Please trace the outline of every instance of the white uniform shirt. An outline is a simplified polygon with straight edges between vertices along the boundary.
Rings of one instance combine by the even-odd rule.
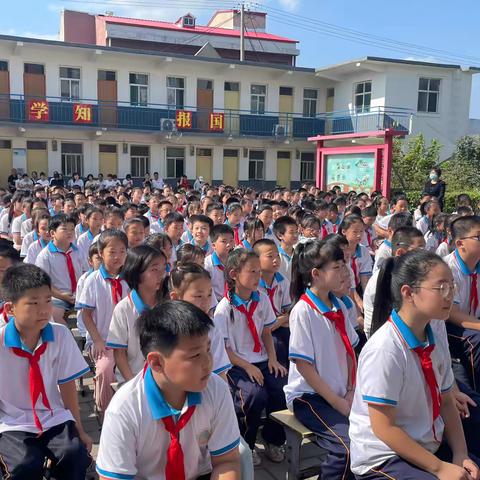
[[[77,283],[76,298],[80,298],[83,289],[87,278],[94,271],[91,267],[89,270],[82,274]],[[85,338],[87,331],[84,324],[83,317],[83,309],[76,307],[75,310],[77,310],[77,327],[81,336]]]
[[[214,320],[215,326],[219,328],[228,347],[237,355],[250,363],[257,363],[269,360],[262,339],[263,329],[270,327],[276,322],[276,318],[268,298],[263,292],[253,292],[249,300],[245,302],[234,293],[231,304],[227,298],[223,298],[217,306],[214,316]],[[259,302],[258,303],[253,315],[253,319],[261,346],[260,352],[254,352],[254,342],[252,334],[249,330],[247,320],[244,314],[235,307],[243,304],[248,312],[253,301]]]
[[[48,323],[41,333],[41,340],[37,348],[44,342],[48,343],[46,350],[40,357],[39,364],[48,400],[52,411],[45,407],[40,396],[37,401],[35,409],[44,430],[73,419],[71,412],[64,406],[58,386],[80,377],[87,373],[89,369],[70,332],[65,326],[53,323]],[[0,388],[0,433],[7,431],[38,432],[34,419],[31,402],[29,383],[29,364],[28,359],[15,355],[11,348],[16,347],[28,350],[23,344],[14,322],[14,320],[0,328],[0,384],[4,387]],[[7,388],[8,384],[15,388]]]
[[[84,227],[82,223],[80,223],[76,225],[75,230],[75,236],[78,241],[78,238],[88,230],[88,227]]]
[[[145,375],[141,372],[118,391],[113,398],[105,414],[97,460],[97,472],[108,479],[141,480],[165,480],[165,473],[167,450],[170,443],[170,435],[166,431],[162,419],[179,413],[166,402],[152,375],[151,370],[147,369]],[[193,480],[212,471],[211,456],[218,456],[229,452],[238,447],[240,440],[239,432],[231,395],[227,384],[215,375],[210,376],[206,389],[200,393],[187,393],[187,399],[181,413],[184,413],[189,406],[195,405],[195,411],[180,433],[180,441],[184,457],[185,480]]]
[[[428,217],[424,216],[422,216],[416,223],[416,228],[420,230],[424,236],[426,234],[429,228],[429,221]]]
[[[151,220],[150,225],[150,234],[155,233],[164,233],[164,224],[159,217],[158,220],[154,221]]]
[[[359,325],[358,322],[358,317],[357,310],[356,306],[349,296],[344,295],[340,297],[340,299],[343,303],[346,309],[346,320],[350,322],[350,323],[354,329],[357,329]]]
[[[47,243],[41,238],[39,238],[31,244],[28,248],[27,253],[24,259],[24,263],[36,264],[35,263],[37,258],[40,253],[47,245]]]
[[[38,233],[35,231],[33,231],[28,233],[25,237],[22,237],[22,243],[20,253],[21,257],[25,257],[27,254],[29,246],[35,241],[38,240]]]
[[[293,252],[291,256],[280,246],[278,246],[278,252],[279,250],[281,264],[280,265],[279,272],[290,282],[291,282],[292,270],[292,266]]]
[[[385,230],[387,230],[391,218],[393,217],[394,213],[393,213],[385,216],[380,219],[379,220],[377,216],[376,224],[381,228]]]
[[[378,269],[374,271],[367,284],[363,294],[364,322],[364,330],[365,334],[369,339],[371,327],[374,305],[376,291],[379,272],[381,271]]]
[[[28,233],[32,232],[33,228],[33,223],[32,218],[30,218],[23,221],[22,222],[21,227],[21,231],[20,231],[22,240]]]
[[[354,255],[353,254],[351,263],[353,271],[353,261],[356,265],[356,272],[354,270],[354,274],[356,273],[355,284],[358,284],[361,276],[371,276],[373,266],[373,262],[369,252],[367,248],[359,244],[356,248]]]
[[[268,290],[274,289],[273,300],[273,305],[271,300],[273,310],[276,316],[280,316],[282,314],[291,306],[290,287],[290,282],[278,272],[275,272],[272,284],[268,286],[264,279],[260,279],[259,286],[259,290],[269,297]]]
[[[150,226],[152,229],[152,224],[154,224],[159,218],[159,216],[157,215],[153,215],[149,208],[149,210],[143,215],[148,218],[150,222]]]
[[[18,216],[13,219],[11,227],[11,231],[12,235],[15,234],[21,234],[21,229],[22,223],[28,220],[26,214],[21,214],[23,215]]]
[[[90,246],[94,241],[94,236],[90,230],[88,229],[86,232],[80,235],[77,241],[77,247],[82,260],[82,267],[83,273],[89,269],[88,260],[88,254]]]
[[[212,284],[213,292],[218,303],[223,298],[225,291],[225,276],[224,271],[225,267],[215,251],[210,255],[205,258],[204,264],[204,268],[209,272],[211,278]]]
[[[390,241],[386,239],[382,243],[375,253],[375,262],[373,268],[373,272],[374,272],[380,269],[384,261],[392,256],[392,245]]]
[[[7,214],[3,215],[0,219],[0,233],[5,235],[9,235],[11,234],[11,230],[12,224],[9,220],[8,210],[6,209],[7,210]]]
[[[362,236],[360,243],[368,249],[371,250],[373,249],[374,243],[373,243],[377,236],[375,231],[373,227],[371,226],[366,226],[365,230]]]
[[[368,404],[395,406],[396,410],[396,425],[403,429],[412,439],[434,454],[439,446],[434,436],[432,421],[432,406],[431,395],[418,357],[413,348],[435,343],[433,329],[427,325],[428,343],[422,344],[400,318],[396,312],[392,312],[391,321],[386,322],[369,340],[360,355],[356,389],[350,417],[349,435],[351,440],[351,471],[359,476],[366,473],[372,468],[380,465],[397,454],[393,450],[375,436],[372,430],[368,409]],[[437,342],[431,356],[438,387],[443,393],[452,388],[454,380],[448,348],[443,342]],[[435,421],[435,432],[437,439],[442,440],[444,425],[441,415]]]
[[[451,253],[450,250],[450,242],[448,241],[442,241],[436,250],[436,254],[442,257],[442,258],[445,257]]]
[[[312,308],[308,303],[303,300],[298,301],[290,313],[290,337],[289,352],[290,364],[287,384],[284,388],[287,404],[291,410],[293,400],[307,393],[315,393],[315,391],[298,371],[295,361],[299,358],[312,364],[320,377],[327,383],[334,393],[342,397],[346,395],[349,375],[346,350],[340,335],[336,329],[334,323],[321,314],[331,310],[321,300],[308,289],[306,294],[315,305],[319,311]],[[334,311],[342,310],[345,318],[345,328],[352,347],[356,346],[359,340],[358,336],[350,322],[347,320],[348,314],[344,304],[331,293],[330,298],[334,307]]]
[[[110,324],[115,305],[112,296],[111,284],[107,281],[110,276],[102,264],[99,269],[87,277],[79,298],[76,299],[76,304],[75,308],[79,308],[92,310],[92,317],[97,329],[103,340],[107,339]],[[126,297],[129,292],[129,287],[125,281],[121,279],[122,289],[122,298]],[[93,343],[90,335],[87,330],[86,339],[87,347]]]

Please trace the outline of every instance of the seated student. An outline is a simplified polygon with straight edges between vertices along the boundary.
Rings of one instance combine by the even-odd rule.
[[[455,248],[452,239],[451,228],[451,224],[460,216],[457,214],[448,215],[444,225],[445,235],[445,239],[441,242],[435,253],[443,258],[450,254]]]
[[[405,195],[401,194],[393,196],[391,203],[390,210],[390,214],[386,215],[381,219],[374,224],[374,228],[378,236],[384,238],[388,238],[388,229],[390,220],[394,214],[403,213],[409,213],[408,207],[409,209],[408,201]]]
[[[21,227],[24,222],[31,218],[31,214],[33,202],[33,199],[28,197],[23,199],[21,208],[22,214],[16,217],[12,221],[11,228],[11,232],[12,238],[14,242],[15,248],[20,249],[22,244]]]
[[[225,217],[223,207],[220,203],[216,202],[215,202],[211,204],[206,208],[206,216],[210,218],[212,221],[214,225],[222,224],[224,223],[224,219]]]
[[[415,224],[424,216],[424,205],[432,198],[430,194],[425,192],[422,192],[419,203],[416,209],[414,210],[413,217]]]
[[[480,283],[480,216],[469,216],[456,219],[451,225],[452,239],[456,248],[454,252],[445,257],[445,261],[452,271],[457,289],[447,328],[451,354],[453,358],[458,358],[466,370],[467,377],[461,380],[470,385],[473,389],[480,393],[480,303],[479,299]]]
[[[101,233],[98,242],[98,250],[103,262],[100,268],[87,277],[79,298],[77,298],[76,308],[82,308],[83,321],[87,331],[86,340],[86,349],[90,354],[95,363],[94,396],[97,409],[100,415],[103,415],[113,395],[110,384],[114,381],[114,352],[106,347],[106,341],[114,308],[129,292],[129,288],[126,282],[119,276],[125,261],[128,242],[125,234],[119,230],[109,229]]]
[[[265,230],[263,223],[260,219],[254,217],[250,217],[245,220],[243,225],[244,231],[244,237],[239,246],[235,248],[244,248],[249,251],[252,251],[253,245],[256,241],[264,238]]]
[[[346,278],[346,266],[342,250],[328,241],[317,240],[297,245],[293,261],[292,283],[295,305],[290,313],[290,328],[291,332],[289,352],[290,364],[288,383],[284,389],[288,407],[305,426],[316,434],[316,442],[329,453],[322,460],[322,476],[327,479],[354,479],[349,470],[349,453],[348,420],[355,384],[356,359],[354,349],[358,342],[358,337],[347,318],[347,312],[343,302],[330,293],[341,288]]]
[[[192,304],[181,301],[168,301],[143,313],[136,323],[141,349],[146,360],[148,367],[118,391],[108,408],[103,425],[97,462],[97,470],[101,480],[116,478],[132,479],[136,477],[161,480],[194,479],[210,474],[212,478],[240,480],[240,469],[238,447],[241,438],[236,424],[231,396],[227,384],[216,375],[211,375],[212,358],[210,352],[208,333],[213,323],[206,314]]]
[[[243,211],[240,203],[230,203],[227,208],[226,213],[226,219],[225,223],[233,229],[234,235],[235,246],[240,245],[244,235],[244,231],[242,223],[243,219]]]
[[[263,410],[266,410],[267,417],[262,432],[266,448],[265,453],[269,459],[275,462],[283,462],[284,456],[281,447],[285,441],[285,434],[282,427],[269,417],[270,413],[285,409],[285,399],[282,389],[285,383],[286,369],[277,361],[271,330],[276,321],[274,312],[267,296],[257,290],[260,279],[260,263],[257,254],[241,249],[235,249],[229,256],[226,267],[226,279],[229,291],[217,306],[214,316],[214,322],[221,330],[226,343],[227,353],[233,366],[228,375],[230,386],[233,392],[236,412],[241,432],[252,452],[254,466],[262,462],[254,447]]]
[[[172,203],[168,200],[160,200],[158,208],[158,219],[156,222],[152,222],[150,226],[152,233],[164,233],[165,228],[165,224],[164,224],[166,217],[174,211]]]
[[[33,217],[34,213],[46,210],[48,211],[47,203],[45,200],[36,198],[33,202],[30,217],[21,223],[21,230],[20,237],[21,235],[22,244],[23,246],[23,241],[27,235],[33,231]]]
[[[177,258],[176,265],[188,263],[192,262],[204,267],[205,253],[200,247],[192,245],[187,243],[183,245],[178,249],[177,254]]]
[[[38,209],[32,214],[33,222],[33,231],[27,234],[23,239],[20,254],[24,259],[24,262],[34,264],[36,258],[42,249],[45,248],[48,243],[51,239],[49,229],[49,222],[51,217],[46,209]]]
[[[210,237],[213,248],[212,254],[205,257],[204,268],[209,272],[214,295],[217,302],[218,302],[224,297],[225,289],[225,266],[227,262],[228,256],[234,247],[234,230],[228,225],[224,224],[214,226],[211,232]]]
[[[254,244],[253,250],[258,256],[260,261],[261,277],[259,285],[259,290],[267,295],[276,317],[276,322],[271,328],[278,361],[288,369],[288,349],[290,333],[289,326],[289,311],[291,306],[290,289],[290,282],[283,275],[279,273],[280,263],[280,256],[277,246],[272,240],[266,239],[261,239]]]
[[[53,216],[62,213],[63,207],[64,198],[62,194],[55,193],[54,194],[50,196],[50,207],[49,212],[51,216]]]
[[[41,268],[50,276],[52,284],[52,291],[53,317],[55,322],[65,324],[63,317],[66,311],[73,309],[75,304],[75,297],[77,282],[82,273],[82,259],[77,248],[73,243],[75,236],[74,232],[75,226],[75,220],[63,214],[58,214],[51,218],[49,224],[49,229],[52,240],[48,243],[47,247],[41,250],[35,261],[35,265]]]
[[[114,308],[106,343],[107,348],[112,348],[116,367],[116,377],[118,382],[124,382],[130,380],[144,368],[145,360],[141,351],[137,333],[135,326],[138,318],[143,312],[152,308],[163,299],[163,288],[166,271],[166,257],[163,252],[148,245],[141,245],[128,250],[124,266],[122,270],[122,276],[130,288],[130,293],[117,304]]]
[[[392,256],[391,240],[394,233],[397,229],[403,226],[412,226],[412,216],[407,212],[392,215],[389,220],[388,225],[387,232],[384,240],[377,250],[375,254],[375,262],[373,268],[373,272],[377,271],[381,266],[384,261]]]
[[[437,215],[441,213],[440,205],[438,199],[433,198],[421,206],[424,214],[416,223],[416,227],[425,235],[432,226],[433,218]]]
[[[441,244],[447,241],[448,243],[448,236],[446,228],[448,222],[449,214],[441,213],[432,218],[431,225],[427,231],[424,235],[426,246],[425,245],[426,250],[435,252]]]
[[[265,238],[274,239],[273,229],[272,225],[273,219],[273,209],[271,205],[264,203],[257,208],[257,218],[262,221],[265,231]]]
[[[319,238],[320,234],[321,226],[320,220],[316,216],[312,214],[307,214],[301,220],[299,229],[300,233],[298,243],[305,243]]]
[[[38,480],[43,478],[43,468],[47,457],[52,463],[52,474],[58,480],[84,480],[87,468],[91,460],[88,454],[93,442],[82,427],[76,389],[75,380],[87,373],[89,369],[77,347],[72,335],[65,326],[49,322],[52,314],[51,281],[46,273],[34,265],[20,264],[11,267],[6,271],[1,284],[1,295],[5,300],[5,310],[10,318],[9,322],[0,328],[0,385],[0,443],[1,471],[4,478]]]
[[[74,196],[70,194],[68,194],[65,198],[65,199],[62,210],[64,214],[68,215],[72,215],[74,212],[76,207],[75,203]]]
[[[299,236],[298,231],[298,226],[295,220],[289,216],[282,216],[277,219],[273,227],[274,233],[279,243],[278,248],[280,255],[280,265],[279,272],[291,283],[291,271],[292,259],[295,245],[298,243]]]
[[[140,245],[144,242],[145,238],[145,231],[142,219],[138,217],[133,217],[126,220],[123,225],[123,230],[127,236],[128,244],[128,248],[133,248]]]
[[[83,272],[88,271],[88,251],[90,246],[94,241],[95,237],[100,234],[104,221],[104,215],[102,209],[95,207],[90,207],[85,214],[86,223],[89,229],[84,233],[80,235],[77,241],[77,247],[82,260],[82,266]]]
[[[365,225],[365,229],[360,243],[367,248],[370,254],[373,255],[376,248],[375,244],[375,240],[377,236],[373,226],[375,222],[377,215],[377,210],[373,205],[362,210],[362,219]]]
[[[213,223],[210,218],[203,215],[193,215],[189,220],[191,227],[191,231],[192,239],[187,243],[200,247],[204,251],[206,255],[211,254],[213,250],[209,237],[211,231],[213,227]]]
[[[403,480],[452,479],[479,479],[480,475],[474,459],[469,456],[463,431],[452,390],[454,380],[447,345],[438,339],[432,324],[448,318],[454,295],[454,279],[447,265],[435,254],[422,250],[416,250],[386,262],[379,278],[373,321],[373,334],[360,355],[356,389],[350,417],[351,468],[357,479],[373,479],[398,478]]]
[[[8,268],[21,262],[21,258],[18,251],[13,247],[13,243],[9,241],[4,239],[0,239],[0,285],[2,281],[6,271]],[[6,323],[8,323],[8,317],[7,313],[4,309],[5,300],[2,295],[0,289],[0,326],[2,326]]]

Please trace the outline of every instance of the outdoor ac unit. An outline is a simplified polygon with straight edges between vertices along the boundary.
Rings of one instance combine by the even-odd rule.
[[[277,137],[282,137],[286,136],[286,126],[278,124],[274,126],[274,136]]]
[[[165,118],[160,120],[160,127],[161,131],[168,132],[173,132],[175,129],[175,121],[171,119],[165,119]]]

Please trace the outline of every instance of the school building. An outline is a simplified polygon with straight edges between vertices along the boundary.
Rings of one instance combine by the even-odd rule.
[[[472,76],[478,69],[443,64],[369,57],[321,68],[297,67],[298,41],[266,33],[266,13],[248,12],[246,25],[244,62],[239,60],[240,35],[237,10],[217,11],[206,26],[196,25],[196,18],[188,13],[173,23],[65,11],[62,16],[59,41],[53,41],[0,35],[0,184],[4,185],[12,165],[22,172],[43,171],[51,175],[56,169],[68,177],[74,172],[124,176],[128,173],[137,178],[156,171],[169,183],[185,173],[190,180],[200,176],[210,183],[248,184],[257,188],[272,188],[277,185],[294,187],[316,178],[315,144],[307,139],[316,136],[372,132],[391,129],[409,134],[423,133],[427,140],[437,137],[444,146],[442,153],[444,159],[452,153],[457,139],[470,131],[469,109]],[[357,139],[328,140],[331,145],[368,144],[368,136]]]

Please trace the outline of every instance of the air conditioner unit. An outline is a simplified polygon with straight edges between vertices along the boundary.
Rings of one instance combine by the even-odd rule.
[[[274,126],[274,130],[273,132],[275,137],[282,137],[286,136],[287,132],[287,129],[285,125],[282,125],[278,124]]]
[[[175,121],[171,119],[165,118],[161,119],[160,120],[160,127],[161,131],[168,132],[172,132],[176,130],[175,125]]]

